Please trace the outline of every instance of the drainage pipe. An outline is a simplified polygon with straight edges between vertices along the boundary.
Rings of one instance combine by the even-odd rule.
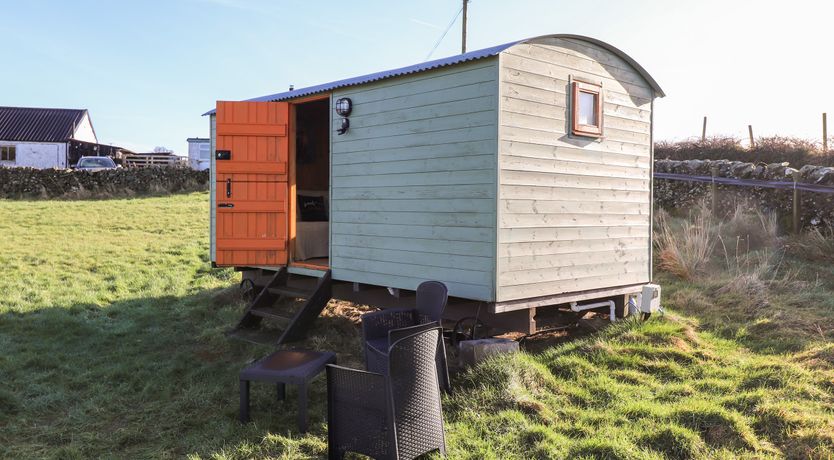
[[[609,307],[610,315],[610,321],[615,323],[616,319],[616,311],[615,302],[611,300],[607,301],[598,302],[584,305],[579,305],[575,302],[571,302],[570,306],[571,310],[575,312],[579,312],[600,307],[607,306]]]

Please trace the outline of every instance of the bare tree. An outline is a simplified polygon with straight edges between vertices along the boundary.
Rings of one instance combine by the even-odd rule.
[[[153,149],[153,153],[162,154],[168,154],[173,153],[173,150],[166,148],[168,147],[162,146],[157,146]]]

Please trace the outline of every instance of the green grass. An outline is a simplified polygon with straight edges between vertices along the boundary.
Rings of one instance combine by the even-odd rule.
[[[322,379],[312,387],[311,432],[302,436],[296,431],[294,394],[283,404],[272,400],[272,387],[253,384],[253,424],[237,424],[237,371],[270,349],[226,340],[224,332],[241,315],[242,303],[237,297],[235,272],[211,269],[208,262],[208,196],[201,193],[172,197],[97,201],[0,201],[0,430],[0,458],[167,458],[318,458],[326,455],[325,390]],[[626,321],[585,338],[533,353],[498,357],[466,372],[455,381],[456,392],[444,400],[450,458],[831,458],[834,454],[834,351],[829,330],[815,332],[814,324],[826,328],[831,318],[828,274],[815,282],[826,261],[805,262],[791,259],[792,282],[807,282],[805,289],[773,284],[763,298],[750,300],[724,288],[734,277],[683,281],[663,274],[665,302],[679,313],[645,322]],[[339,351],[340,363],[360,367],[358,327],[333,304],[302,346]],[[788,314],[793,308],[802,312],[791,320]]]

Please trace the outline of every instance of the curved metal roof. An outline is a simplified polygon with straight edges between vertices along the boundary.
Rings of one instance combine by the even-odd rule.
[[[339,88],[364,84],[376,81],[420,72],[495,56],[512,46],[543,38],[562,38],[580,40],[599,46],[611,52],[621,58],[634,68],[649,84],[659,97],[664,97],[665,93],[647,71],[628,55],[617,48],[600,40],[585,36],[570,34],[552,34],[528,38],[474,51],[404,67],[369,74],[298,89],[263,96],[245,100],[253,102],[271,102],[287,100],[329,91]],[[212,115],[216,110],[212,109],[202,115]]]

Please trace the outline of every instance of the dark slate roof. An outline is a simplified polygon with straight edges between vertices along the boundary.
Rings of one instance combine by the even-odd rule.
[[[519,40],[491,47],[404,67],[326,83],[322,84],[245,100],[255,102],[267,102],[288,100],[300,97],[333,90],[339,88],[363,84],[385,79],[429,70],[495,56],[512,46],[533,40],[547,37],[575,39],[585,41],[601,47],[620,57],[634,68],[649,84],[659,97],[665,97],[664,92],[647,71],[629,56],[617,48],[604,42],[594,38],[570,34],[551,34]],[[215,113],[214,108],[202,115],[210,115]]]
[[[54,142],[64,142],[72,137],[77,126],[87,112],[85,109],[26,108],[22,107],[0,107],[0,140],[7,141]]]

